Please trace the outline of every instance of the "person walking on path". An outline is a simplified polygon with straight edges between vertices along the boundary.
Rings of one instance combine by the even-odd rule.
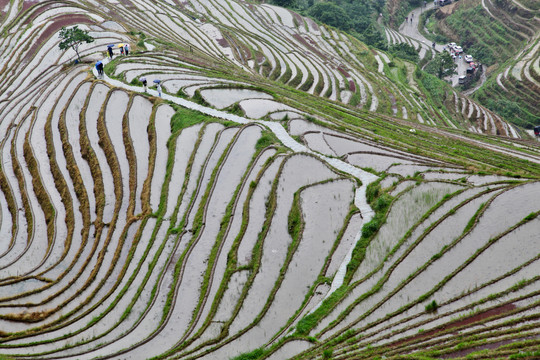
[[[157,89],[158,95],[161,99],[162,96],[162,89],[160,83],[157,84]]]
[[[145,77],[141,77],[140,80],[142,83],[144,88],[144,92],[147,92],[147,79]]]
[[[113,57],[113,51],[112,46],[109,46],[108,49],[108,53],[111,60]]]
[[[125,55],[128,56],[129,52],[129,44],[126,43],[124,47]]]
[[[95,66],[98,73],[99,78],[100,77],[103,77],[103,64],[100,60],[99,62],[97,62]]]
[[[121,55],[124,55],[124,47],[122,46],[120,46],[120,49]]]

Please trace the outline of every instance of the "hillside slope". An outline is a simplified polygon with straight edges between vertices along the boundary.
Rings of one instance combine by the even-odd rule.
[[[189,50],[190,46],[196,53],[189,55],[215,71],[215,77],[229,77],[233,73],[237,78],[263,82],[272,87],[301,90],[313,95],[348,104],[368,111],[395,116],[416,122],[513,137],[520,135],[500,117],[490,113],[484,108],[475,104],[479,111],[468,111],[469,100],[463,99],[454,91],[431,79],[417,76],[412,67],[372,51],[353,38],[335,30],[320,26],[287,10],[267,5],[252,7],[219,4],[211,2],[198,2],[182,3],[180,9],[164,3],[165,9],[152,7],[137,9],[135,3],[128,2],[124,5],[120,4],[109,11],[106,3],[98,10],[101,16],[108,16],[125,25],[126,29],[141,32],[148,38],[154,38],[161,42],[170,42]],[[49,3],[39,3],[29,11],[29,17],[38,16],[42,11],[51,12]],[[31,21],[22,16],[16,24]],[[268,83],[268,78],[275,81]]]
[[[538,61],[540,54],[538,43],[540,31],[540,11],[534,3],[526,5],[518,1],[504,0],[465,0],[456,4],[451,15],[444,15],[440,11],[436,13],[436,29],[450,40],[460,43],[466,51],[488,66],[490,80],[473,96],[479,102],[518,126],[530,129],[540,123],[540,111],[537,105],[540,101],[540,90],[539,86],[540,72]]]
[[[149,1],[145,0],[29,2],[16,0],[2,5],[0,52],[0,359],[271,359],[432,358],[472,356],[489,359],[538,353],[539,306],[538,245],[540,175],[540,146],[534,141],[519,138],[516,130],[499,117],[407,64],[370,50],[356,40],[277,7],[233,1]],[[89,30],[96,42],[81,46],[83,62],[74,64],[75,52],[58,50],[60,27],[76,25]],[[118,55],[118,43],[130,43],[130,56]],[[99,77],[93,63],[98,60],[105,62],[105,75]],[[115,44],[115,58],[105,59],[108,44]],[[151,88],[142,88],[141,77],[146,77]]]

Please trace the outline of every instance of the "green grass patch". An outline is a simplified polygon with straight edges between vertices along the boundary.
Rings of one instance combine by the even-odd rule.
[[[466,233],[471,230],[474,225],[482,213],[485,207],[486,207],[486,203],[482,203],[479,208],[476,212],[471,218],[467,224],[467,225],[464,230],[464,233]]]
[[[231,359],[232,360],[252,360],[261,359],[266,353],[266,352],[263,348],[259,348],[250,352],[239,355]]]
[[[339,288],[335,291],[327,298],[323,302],[315,311],[301,319],[296,326],[296,330],[297,334],[302,335],[308,335],[311,331],[328,312],[337,305],[348,292],[348,287],[344,285]]]
[[[436,301],[434,299],[432,302],[428,303],[425,307],[425,311],[429,313],[432,313],[437,311],[438,307],[438,305]]]
[[[264,130],[261,136],[258,140],[255,146],[256,150],[259,151],[273,144],[276,144],[278,141],[275,136],[271,131],[265,130]]]
[[[300,232],[302,228],[302,215],[300,205],[300,197],[298,191],[294,196],[292,206],[291,204],[291,209],[288,216],[288,231],[293,239],[297,239]]]
[[[194,125],[203,122],[214,121],[215,119],[197,111],[185,108],[178,106],[174,106],[176,113],[172,116],[171,121],[171,131],[173,134],[180,130]]]
[[[137,78],[136,77],[131,80],[130,84],[136,86],[143,86],[142,82]]]

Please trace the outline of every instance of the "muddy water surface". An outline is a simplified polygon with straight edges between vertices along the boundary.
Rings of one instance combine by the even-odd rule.
[[[222,109],[227,107],[237,102],[247,99],[272,99],[273,97],[269,94],[253,90],[247,89],[234,89],[214,89],[202,90],[201,94],[206,101],[211,105],[218,109]]]
[[[316,280],[323,267],[326,258],[335,242],[338,233],[344,225],[344,220],[348,212],[350,205],[354,198],[354,190],[352,180],[338,180],[331,182],[306,188],[301,195],[301,206],[305,225],[300,244],[293,257],[280,287],[267,313],[259,325],[269,334],[275,333],[301,305],[310,287]]]
[[[436,293],[438,298],[446,299],[461,293],[463,291],[474,289],[475,287],[498,277],[513,269],[523,263],[538,255],[540,248],[540,243],[538,231],[540,228],[540,219],[536,218],[505,236],[492,245],[481,254],[470,264],[462,271],[452,279],[441,289]],[[517,277],[513,277],[516,284],[521,279]]]
[[[157,210],[160,202],[161,191],[165,177],[168,154],[167,142],[171,134],[170,120],[175,112],[169,105],[161,105],[156,112],[155,121],[156,143],[156,153],[155,164],[152,176],[150,199],[150,205],[154,212]]]
[[[265,211],[261,210],[265,208],[265,202],[270,193],[274,179],[284,158],[280,156],[267,168],[257,185],[257,186],[252,196],[249,207],[249,221],[245,232],[237,252],[238,266],[244,266],[249,264],[252,259],[252,252],[261,228],[265,220]]]
[[[245,112],[247,117],[254,119],[258,119],[264,116],[269,113],[281,110],[295,110],[288,106],[272,100],[262,99],[251,99],[249,100],[244,100],[239,103],[242,108]]]
[[[202,198],[207,190],[213,172],[226,149],[233,140],[236,134],[240,130],[237,128],[226,128],[221,131],[216,139],[216,143],[209,156],[203,170],[202,177],[198,181],[198,186],[199,188],[193,206],[194,211],[189,214],[188,226],[192,226],[194,222],[195,216],[200,206],[204,206],[206,204],[201,204]]]
[[[142,210],[141,199],[142,187],[148,175],[149,150],[149,142],[147,129],[152,108],[152,104],[148,100],[141,96],[135,96],[131,107],[129,111],[128,118],[129,132],[135,153],[136,161],[136,169],[131,169],[132,171],[136,170],[136,176],[137,182],[136,187],[135,206],[134,213],[139,214]]]
[[[217,134],[224,129],[224,126],[218,123],[211,123],[206,126],[200,142],[196,150],[195,156],[189,177],[186,193],[179,208],[178,217],[178,222],[185,216],[188,209],[188,206],[194,192],[196,191],[199,184],[199,178],[203,169],[204,164],[215,142]],[[195,210],[191,209],[191,211],[197,211]]]
[[[297,155],[290,158],[285,165],[281,174],[277,190],[277,207],[269,231],[264,243],[260,270],[236,319],[231,326],[231,333],[234,333],[247,326],[261,309],[265,302],[260,299],[266,299],[285,259],[287,247],[291,240],[290,236],[287,231],[287,218],[292,202],[292,195],[302,186],[328,179],[335,178],[335,174],[318,160],[304,155]],[[258,326],[243,334],[241,342],[235,342],[235,350],[243,350],[257,347],[271,336],[270,332],[266,332]],[[227,351],[225,347],[222,351]]]
[[[329,147],[324,138],[322,133],[310,133],[304,135],[304,139],[308,147],[312,150],[328,156],[336,156],[335,152]]]
[[[104,187],[105,203],[104,217],[103,222],[108,223],[112,220],[115,199],[114,190],[114,182],[112,173],[106,159],[104,151],[99,144],[100,142],[99,136],[97,130],[97,120],[109,88],[103,85],[99,84],[95,86],[90,99],[85,118],[86,120],[87,135],[91,146],[99,163]]]
[[[248,170],[248,166],[253,159],[255,152],[255,146],[261,135],[261,128],[258,126],[249,126],[241,131],[229,152],[219,172],[215,187],[207,206],[208,206],[206,219],[207,221],[201,241],[208,237],[208,241],[215,239],[222,226],[221,222],[225,214],[225,210],[232,199],[231,196]],[[208,300],[201,312],[201,316],[198,326],[202,323],[208,314],[212,300],[215,296],[224,274],[227,263],[228,255],[234,237],[229,237],[222,246],[216,259],[216,263],[210,288],[208,294]],[[246,188],[247,189],[250,183],[248,181]],[[251,175],[255,177],[256,173]],[[238,219],[240,223],[241,218]]]
[[[404,164],[414,164],[414,162],[406,160],[393,157],[389,155],[363,154],[357,153],[347,155],[347,161],[352,164],[363,168],[368,167],[375,169],[377,171],[383,171],[387,170],[390,166],[397,163]]]
[[[68,132],[68,136],[72,149],[73,154],[75,158],[76,164],[84,184],[88,198],[90,210],[90,213],[92,217],[91,221],[95,220],[96,204],[94,193],[94,184],[92,175],[88,163],[83,158],[81,153],[79,128],[80,114],[83,106],[89,95],[88,93],[90,86],[89,82],[83,85],[73,99],[65,114],[65,121]]]
[[[362,277],[382,261],[410,227],[415,223],[432,207],[441,200],[444,195],[451,193],[459,189],[459,186],[443,183],[425,183],[418,186],[406,193],[393,203],[385,223],[367,248],[365,258],[358,271],[358,276]]]
[[[169,218],[172,214],[176,207],[178,202],[178,198],[181,192],[185,179],[187,166],[197,140],[199,132],[202,127],[202,123],[194,126],[184,129],[178,137],[176,141],[175,157],[172,174],[169,185],[169,193],[166,199],[167,203],[167,209],[165,217]]]
[[[326,272],[326,277],[332,277],[338,269],[349,250],[353,244],[357,242],[357,237],[363,225],[363,222],[360,214],[356,214],[351,217],[348,225],[346,230],[337,248],[333,254],[331,261]]]

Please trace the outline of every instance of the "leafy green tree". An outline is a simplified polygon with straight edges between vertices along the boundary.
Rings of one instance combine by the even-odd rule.
[[[272,2],[275,6],[276,5],[284,7],[290,7],[294,5],[296,1],[294,0],[272,0]]]
[[[343,8],[331,2],[321,2],[317,3],[309,9],[309,15],[322,22],[331,26],[338,28],[342,30],[347,30],[350,28],[350,24],[351,20]]]
[[[417,63],[419,60],[419,55],[416,49],[412,46],[406,43],[398,43],[400,44],[396,44],[389,47],[388,50],[391,54],[397,57]]]
[[[381,49],[386,50],[386,41],[385,39],[375,25],[372,23],[363,31],[361,35],[361,39],[367,44],[375,47]]]
[[[94,39],[92,36],[88,35],[88,31],[77,28],[79,26],[75,26],[71,28],[62,27],[58,36],[63,40],[59,44],[59,49],[64,50],[71,48],[76,52],[78,60],[80,61],[80,56],[78,50],[79,46],[83,43],[90,43],[94,41]]]
[[[456,69],[458,64],[455,64],[454,60],[448,52],[444,51],[441,53],[437,54],[433,60],[426,66],[425,70],[429,73],[435,75],[440,79],[444,78],[444,77],[456,74],[455,68]]]

